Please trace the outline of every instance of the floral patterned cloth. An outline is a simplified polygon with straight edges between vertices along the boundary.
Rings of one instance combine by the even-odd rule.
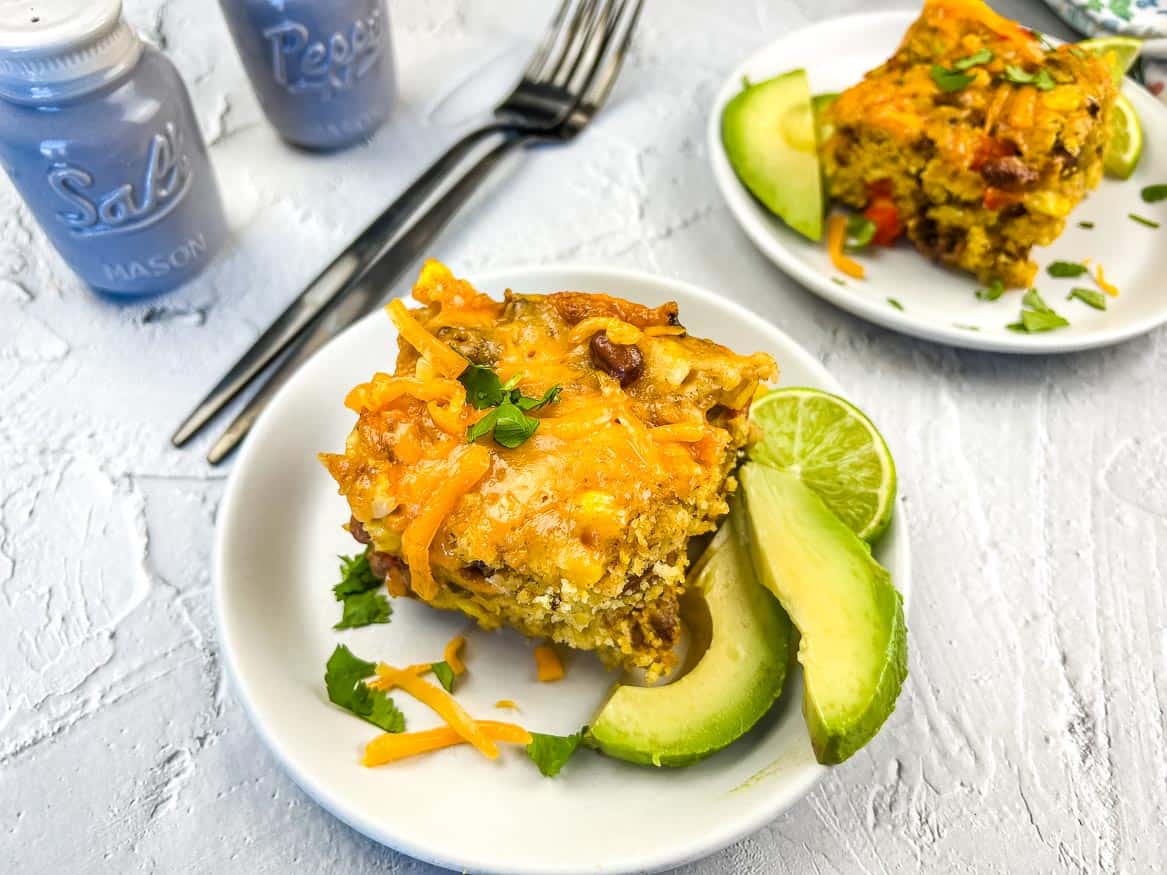
[[[1046,4],[1061,16],[1074,29],[1090,36],[1101,36],[1120,34],[1138,37],[1146,40],[1142,58],[1142,72],[1146,87],[1167,103],[1167,0],[1045,0]]]

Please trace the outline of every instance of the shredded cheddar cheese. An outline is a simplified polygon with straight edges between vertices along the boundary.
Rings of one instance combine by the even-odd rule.
[[[402,300],[394,299],[387,308],[390,317],[403,339],[411,346],[442,376],[456,378],[468,367],[468,360],[433,335],[411,315]]]
[[[543,682],[554,682],[562,679],[566,675],[561,658],[554,647],[545,644],[535,648],[534,653],[538,681]]]
[[[454,459],[454,470],[437,487],[421,513],[411,521],[402,534],[402,554],[410,570],[412,588],[423,600],[430,601],[436,592],[436,584],[431,573],[429,553],[431,543],[443,520],[453,510],[459,499],[477,483],[490,470],[491,452],[481,445],[467,445]]]
[[[505,699],[500,699],[495,704],[495,708],[502,709],[519,710],[518,705],[513,700]]]
[[[613,343],[628,345],[639,341],[643,333],[640,329],[628,323],[614,317],[594,316],[583,319],[570,332],[569,339],[571,343],[578,344],[588,339],[595,334],[604,331]]]
[[[856,279],[863,279],[866,275],[863,267],[845,254],[844,249],[846,234],[846,217],[840,214],[833,214],[828,221],[828,237],[827,242],[829,255],[834,267],[844,274]]]
[[[455,676],[460,676],[465,672],[466,667],[460,656],[460,652],[464,647],[466,639],[464,635],[458,635],[451,639],[447,644],[444,650],[443,657],[445,662],[449,665]]]
[[[467,742],[466,738],[449,726],[419,732],[407,733],[386,733],[370,741],[365,749],[362,764],[367,767],[380,766],[410,757]],[[477,725],[482,735],[493,742],[526,745],[531,743],[532,737],[528,731],[514,724],[494,721],[478,721]]]
[[[674,441],[684,443],[694,443],[701,440],[707,434],[707,429],[699,423],[676,423],[650,428],[649,433],[652,438],[659,441]]]
[[[498,758],[498,748],[477,723],[454,698],[443,689],[424,680],[414,672],[380,663],[375,667],[379,681],[377,688],[386,690],[398,687],[435,711],[456,733],[490,759]]]

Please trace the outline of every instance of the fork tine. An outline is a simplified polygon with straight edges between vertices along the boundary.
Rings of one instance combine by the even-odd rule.
[[[603,28],[602,34],[590,40],[585,52],[576,68],[580,73],[571,77],[566,84],[567,91],[574,96],[577,104],[582,101],[589,83],[594,76],[600,62],[604,57],[621,18],[627,0],[615,0],[606,6],[601,17]]]
[[[620,72],[635,31],[643,5],[643,0],[632,0],[632,10],[627,19],[627,24],[620,42],[610,54],[602,73],[596,78],[591,76],[582,102],[593,112],[601,108],[608,98]]]
[[[549,74],[550,83],[561,88],[567,83],[563,73],[573,68],[578,62],[578,57],[584,47],[584,39],[592,21],[599,0],[581,0],[572,19],[565,51],[560,58],[559,62]]]
[[[562,0],[555,16],[546,29],[542,38],[523,73],[524,78],[534,80],[538,79],[541,71],[547,61],[552,49],[559,43],[559,37],[568,13],[576,0]]]
[[[560,87],[569,88],[582,64],[586,61],[589,66],[598,46],[602,46],[603,42],[602,36],[598,36],[597,32],[602,29],[606,33],[611,13],[612,2],[608,0],[601,0],[597,8],[595,7],[586,27],[582,32],[578,51],[568,69],[560,71],[554,83]]]

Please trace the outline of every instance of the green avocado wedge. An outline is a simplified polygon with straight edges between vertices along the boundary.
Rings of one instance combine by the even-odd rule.
[[[759,201],[796,231],[815,242],[822,238],[824,203],[816,141],[815,119],[805,70],[799,69],[756,84],[748,85],[724,107],[721,123],[721,133],[727,156],[740,180]]]
[[[747,504],[754,564],[759,580],[777,596],[801,635],[797,658],[804,668],[804,712],[816,758],[823,764],[841,764],[871,739],[893,711],[907,672],[907,631],[901,598],[887,571],[874,560],[868,547],[821,500],[793,474],[755,462],[746,462],[739,474]]]
[[[748,731],[771,707],[782,691],[793,643],[793,627],[776,600],[757,581],[745,542],[745,526],[740,508],[735,508],[690,574],[690,587],[681,611],[691,635],[690,650],[697,660],[682,677],[666,685],[651,687],[618,685],[587,731],[585,743],[612,757],[643,765],[679,767],[691,764],[723,749]]]

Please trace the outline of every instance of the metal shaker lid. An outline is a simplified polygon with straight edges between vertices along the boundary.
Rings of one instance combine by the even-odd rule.
[[[131,68],[140,56],[142,45],[137,35],[122,18],[122,0],[0,0],[0,97],[24,103],[39,103],[69,98],[101,86]]]

